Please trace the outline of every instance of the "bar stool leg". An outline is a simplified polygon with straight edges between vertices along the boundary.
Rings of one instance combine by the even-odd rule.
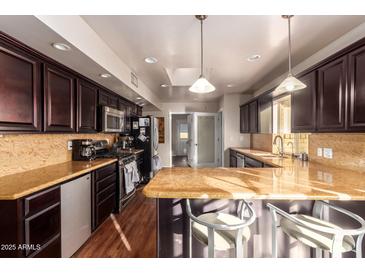
[[[188,257],[191,258],[192,258],[192,221],[189,217],[188,235]]]
[[[356,258],[362,258],[362,243],[364,235],[365,234],[362,234],[357,237],[356,246]]]
[[[210,258],[214,258],[214,229],[212,228],[208,228],[208,257]]]
[[[340,234],[335,234],[333,239],[332,248],[332,258],[342,258],[342,254],[341,250],[342,246],[343,238],[344,235]]]
[[[276,211],[270,208],[270,212],[272,216],[272,258],[277,258],[277,216]]]
[[[315,258],[322,258],[322,250],[320,248],[316,248],[315,251]]]
[[[238,229],[236,234],[235,245],[235,257],[238,258],[242,258],[243,256],[243,250],[242,239],[243,229]]]

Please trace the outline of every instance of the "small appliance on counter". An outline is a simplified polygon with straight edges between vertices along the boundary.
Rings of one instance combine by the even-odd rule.
[[[77,140],[72,140],[72,160],[77,161],[83,161],[87,160],[90,161],[95,159],[96,155],[96,151],[95,146],[93,140],[89,139],[75,139]]]
[[[143,158],[143,163],[141,168],[141,172],[144,178],[146,183],[153,178],[155,174],[160,168],[160,159],[158,153],[158,122],[156,118],[152,116],[146,116],[140,117],[132,118],[132,132],[134,139],[134,147],[137,149],[144,149]]]

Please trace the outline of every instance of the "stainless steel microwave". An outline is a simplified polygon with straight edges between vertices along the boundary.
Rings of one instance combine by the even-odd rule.
[[[104,106],[102,108],[102,131],[105,132],[124,132],[125,128],[125,112],[112,108]]]

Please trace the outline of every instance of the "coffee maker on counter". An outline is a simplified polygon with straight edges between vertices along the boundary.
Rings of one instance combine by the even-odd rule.
[[[77,161],[81,161],[88,160],[90,161],[95,159],[96,155],[96,151],[95,146],[92,139],[75,139],[77,140],[72,140],[72,160]]]

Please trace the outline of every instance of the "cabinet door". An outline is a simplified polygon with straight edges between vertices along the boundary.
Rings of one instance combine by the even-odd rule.
[[[333,61],[326,65],[318,69],[318,116],[317,125],[318,131],[325,131],[329,132],[338,131],[343,131],[346,129],[345,110],[346,80],[346,56]]]
[[[257,133],[258,131],[258,101],[256,100],[249,104],[249,132],[252,133]]]
[[[41,131],[41,91],[40,62],[31,56],[19,51],[11,50],[0,43],[0,98],[0,131]]]
[[[350,77],[349,86],[349,121],[348,128],[353,131],[359,130],[364,131],[365,129],[365,46],[349,54],[349,73]]]
[[[96,117],[97,95],[97,87],[88,82],[82,80],[78,80],[77,95],[77,101],[78,99],[77,105],[78,121],[77,125],[78,129],[78,132],[96,132],[97,128],[96,127]]]
[[[47,132],[75,132],[75,108],[74,99],[75,97],[74,76],[52,66],[45,65],[44,70],[44,130]]]
[[[129,102],[126,101],[122,99],[119,99],[119,109],[123,111],[124,111],[125,115],[125,133],[129,133],[131,130],[131,116],[132,108]]]
[[[308,86],[302,90],[298,90],[291,93],[291,132],[314,132],[316,128],[316,70],[301,77],[300,80]]]
[[[249,107],[248,105],[244,105],[240,107],[240,132],[243,133],[248,133],[249,131]]]

